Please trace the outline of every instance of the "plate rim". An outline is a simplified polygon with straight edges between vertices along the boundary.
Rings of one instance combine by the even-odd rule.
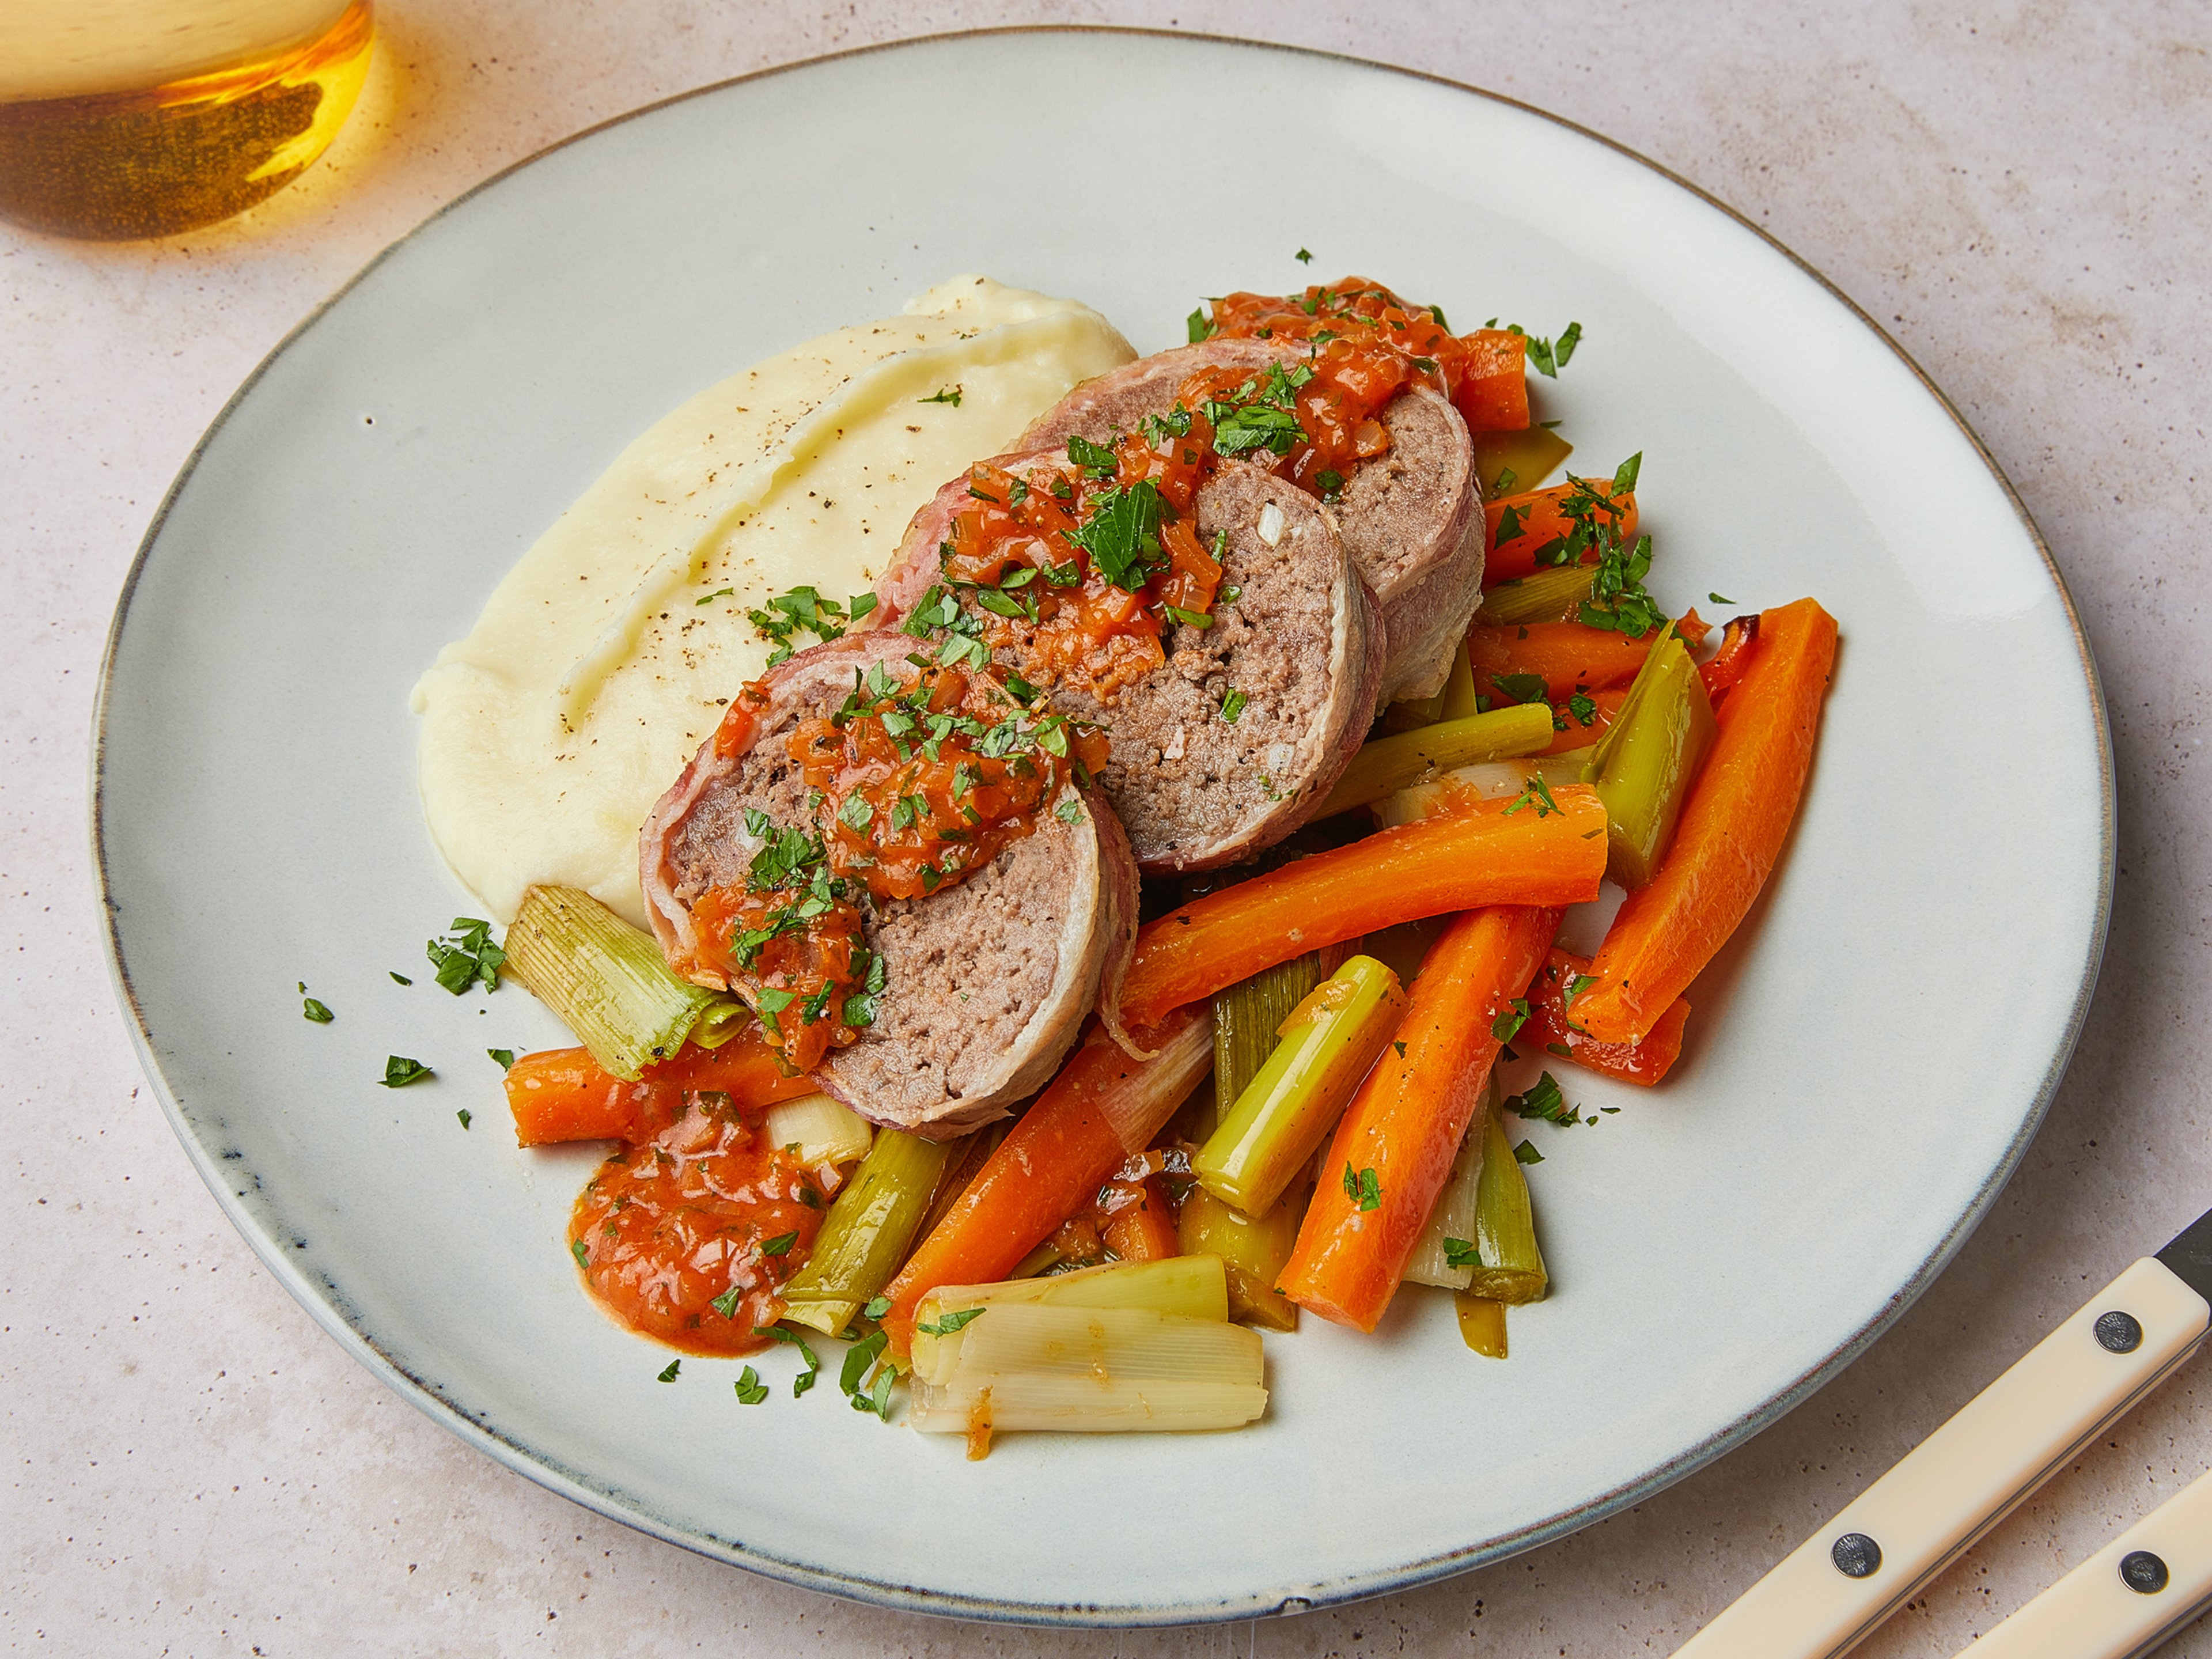
[[[1437,74],[1322,48],[1206,32],[1118,25],[1030,23],[907,35],[765,66],[637,106],[545,144],[483,178],[404,231],[302,317],[254,366],[193,444],[149,522],[121,586],[103,647],[89,736],[88,823],[92,876],[107,971],[142,1068],[171,1128],[226,1218],[280,1285],[353,1358],[439,1426],[520,1476],[607,1518],[696,1553],[804,1589],[899,1612],[1036,1627],[1136,1628],[1204,1624],[1318,1609],[1417,1588],[1554,1541],[1662,1491],[1779,1421],[1847,1367],[1902,1316],[1945,1269],[1988,1214],[2039,1130],[2070,1062],[2095,994],[2110,930],[2117,859],[2117,798],[2109,713],[2093,649],[2063,574],[2013,482],[1952,398],[1877,320],[1822,272],[1746,215],[1688,179],[1614,138],[1530,102]],[[945,1591],[828,1570],[677,1524],[640,1501],[624,1502],[618,1482],[593,1487],[558,1458],[502,1434],[447,1399],[436,1383],[402,1365],[345,1312],[336,1285],[319,1285],[246,1212],[210,1149],[188,1121],[159,1066],[119,936],[106,846],[107,728],[118,652],[139,583],[173,508],[216,436],[281,357],[382,264],[448,214],[557,151],[667,107],[766,78],[869,55],[970,40],[1080,33],[1210,45],[1317,58],[1438,86],[1543,120],[1633,161],[1749,232],[1816,285],[1893,355],[1950,421],[1999,489],[2056,590],[2090,702],[2099,785],[2097,890],[2082,972],[2058,1042],[2020,1129],[1950,1230],[1875,1313],[1772,1398],[1634,1479],[1501,1539],[1310,1586],[1314,1594],[1170,1604],[1048,1602]]]

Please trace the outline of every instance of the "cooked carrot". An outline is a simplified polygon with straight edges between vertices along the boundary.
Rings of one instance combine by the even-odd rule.
[[[1834,620],[1810,599],[1760,613],[1749,658],[1718,711],[1713,745],[1684,804],[1673,844],[1650,884],[1628,896],[1589,970],[1600,982],[1575,1001],[1573,1018],[1591,1036],[1609,1042],[1636,1042],[1655,1030],[1666,1012],[1747,914],[1782,850],[1808,775],[1838,636]]]
[[[1714,657],[1700,666],[1700,673],[1709,699],[1717,710],[1724,695],[1743,677],[1755,647],[1759,617],[1754,614],[1731,618],[1725,626],[1722,643]]]
[[[1632,679],[1658,636],[1656,630],[1638,639],[1574,621],[1502,626],[1478,624],[1469,629],[1468,645],[1476,692],[1492,701],[1532,702],[1540,695],[1553,703],[1563,702],[1578,691],[1592,691],[1624,684]],[[1516,682],[1515,676],[1534,677],[1529,682]]]
[[[1178,1011],[1142,1035],[1155,1058],[1134,1060],[1102,1030],[1094,1025],[1059,1074],[1015,1124],[972,1182],[918,1247],[885,1291],[892,1305],[881,1321],[896,1352],[904,1355],[910,1345],[915,1308],[927,1292],[941,1285],[994,1283],[1005,1279],[1034,1248],[1091,1200],[1133,1150],[1146,1146],[1204,1072],[1212,1054],[1212,1022],[1203,1008]]]
[[[1526,337],[1504,330],[1484,329],[1462,337],[1467,349],[1462,377],[1452,397],[1470,431],[1518,431],[1530,426],[1525,373]]]
[[[1398,1038],[1385,1050],[1340,1121],[1279,1288],[1291,1301],[1334,1322],[1370,1332],[1389,1304],[1483,1097],[1486,1080],[1501,1048],[1498,1023],[1544,961],[1561,918],[1559,909],[1504,905],[1459,915],[1424,959]]]
[[[1103,1230],[1103,1242],[1121,1260],[1147,1261],[1164,1259],[1181,1253],[1176,1218],[1159,1176],[1127,1184],[1133,1192],[1133,1202],[1117,1190],[1113,1196],[1124,1201]],[[1125,1183],[1115,1182],[1111,1187],[1121,1188]]]
[[[1506,497],[1486,507],[1490,545],[1482,574],[1485,589],[1530,575],[1538,568],[1534,556],[1539,550],[1565,536],[1574,526],[1561,509],[1576,487],[1570,482]],[[1618,497],[1622,514],[1620,523],[1609,526],[1624,542],[1633,538],[1639,519],[1632,490]],[[1594,477],[1584,482],[1600,495],[1613,498],[1612,480]]]
[[[526,1146],[609,1138],[637,1144],[661,1131],[682,1114],[686,1091],[714,1091],[726,1093],[739,1108],[760,1107],[817,1091],[807,1076],[785,1077],[757,1031],[748,1029],[714,1050],[687,1046],[670,1060],[646,1067],[638,1083],[625,1082],[604,1071],[584,1048],[539,1051],[518,1059],[505,1077],[505,1087],[520,1145]]]
[[[1584,725],[1576,712],[1565,702],[1554,709],[1554,722],[1565,721],[1564,729],[1556,730],[1552,744],[1540,754],[1553,755],[1595,744],[1603,737],[1626,697],[1627,687],[1622,686],[1588,694],[1591,705],[1589,724]]]
[[[1586,786],[1560,786],[1541,799],[1528,792],[1512,801],[1462,799],[1433,817],[1388,829],[1345,847],[1317,854],[1189,902],[1143,927],[1121,993],[1120,1020],[1139,1027],[1302,953],[1407,921],[1487,905],[1563,905],[1595,898],[1605,861],[1605,810]]]
[[[1534,1046],[1592,1071],[1646,1086],[1660,1082],[1679,1055],[1684,1026],[1690,1012],[1688,1001],[1678,997],[1640,1042],[1623,1043],[1601,1042],[1569,1023],[1575,1000],[1569,994],[1590,972],[1589,960],[1556,948],[1528,989],[1529,1018],[1512,1042],[1523,1051]]]

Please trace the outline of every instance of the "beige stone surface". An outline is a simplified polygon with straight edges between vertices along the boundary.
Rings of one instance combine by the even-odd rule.
[[[1602,1656],[1667,1652],[2104,1280],[2209,1203],[2207,781],[2201,747],[2212,672],[2204,632],[2208,541],[2212,15],[2184,4],[1899,4],[1297,3],[1292,0],[692,5],[676,0],[384,0],[382,45],[362,109],[324,163],[243,222],[154,246],[82,246],[0,230],[0,900],[8,958],[0,1094],[9,1135],[0,1262],[0,1648],[60,1655],[774,1654]],[[2073,588],[2106,677],[2122,813],[2118,902],[2102,985],[2070,1076],[2021,1174],[1948,1274],[1856,1366],[1772,1431],[1637,1509],[1559,1544],[1422,1591],[1295,1620],[1190,1632],[1052,1634],[897,1617],[799,1592],[690,1556],[576,1509],[463,1448],[352,1364],[259,1269],[193,1174],[140,1079],[101,966],[85,841],[86,741],[104,629],[136,542],[193,440],[260,356],[315,302],[436,204],[544,143],[647,100],[767,64],[900,34],[1032,20],[1126,22],[1277,38],[1400,63],[1493,88],[1597,128],[1686,176],[1768,228],[1882,321],[1957,402],[2021,489]],[[2212,1462],[2212,1401],[2200,1359],[2016,1514],[1862,1650],[1877,1659],[1948,1655]],[[1958,742],[2033,745],[1997,707],[1948,710]],[[1868,1090],[1914,1091],[1911,1054]],[[2212,1656],[2212,1632],[2196,1626],[2167,1651]],[[1942,985],[1899,986],[1942,1020]],[[1916,781],[1931,814],[1944,810],[1941,775]],[[1975,940],[1959,939],[1955,971],[1975,972]]]

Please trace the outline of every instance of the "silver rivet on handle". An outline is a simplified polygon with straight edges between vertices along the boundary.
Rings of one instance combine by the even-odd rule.
[[[1863,1533],[1852,1532],[1839,1536],[1832,1547],[1831,1559],[1838,1571],[1851,1579],[1868,1578],[1880,1569],[1883,1554],[1877,1542]]]
[[[2100,1315],[2093,1328],[2096,1340],[2103,1348],[2118,1355],[2132,1352],[2141,1346],[2144,1334],[2142,1326],[2136,1317],[2127,1312],[2115,1310]]]
[[[2154,1595],[2164,1589],[2169,1583],[2170,1575],[2167,1565],[2160,1557],[2150,1551],[2138,1550],[2128,1553],[2119,1560],[2118,1570],[2122,1582],[2130,1589],[2142,1595]]]

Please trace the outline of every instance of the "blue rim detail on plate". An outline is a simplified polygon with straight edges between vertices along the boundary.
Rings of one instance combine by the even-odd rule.
[[[1842,1370],[1903,1314],[1944,1268],[1988,1212],[2039,1129],[2071,1057],[2094,994],[2109,927],[2115,870],[2116,808],[2109,721],[2092,650],[2061,571],[2011,482],[1948,397],[1868,313],[1759,226],[1687,179],[1602,134],[1520,100],[1433,75],[1323,51],[1187,32],[1085,26],[995,28],[912,37],[788,63],[692,89],[592,125],[503,168],[435,211],[379,254],[289,331],[244,380],[188,455],[151,521],[124,584],[104,651],[90,753],[92,856],[109,969],[143,1068],[171,1125],[211,1194],[264,1265],[317,1322],[353,1357],[433,1420],[514,1472],[598,1513],[675,1545],[806,1589],[904,1612],[1042,1626],[1145,1627],[1237,1620],[1328,1607],[1417,1587],[1547,1544],[1656,1493],[1776,1422]],[[1437,86],[1534,117],[1635,162],[1749,232],[1813,282],[1893,353],[1956,426],[2006,498],[2059,595],[2094,713],[2100,796],[2098,892],[2087,951],[2062,1037],[2018,1133],[1954,1226],[1881,1310],[1766,1404],[1616,1489],[1481,1547],[1413,1560],[1395,1570],[1348,1577],[1277,1599],[1147,1606],[1017,1601],[957,1595],[840,1573],[779,1557],[763,1546],[707,1534],[672,1521],[617,1485],[589,1482],[583,1473],[466,1412],[436,1379],[406,1369],[382,1348],[334,1282],[304,1271],[291,1249],[259,1224],[231,1182],[240,1165],[221,1144],[216,1124],[185,1109],[161,1071],[120,940],[105,843],[106,732],[115,663],[138,583],[170,512],[212,441],[275,363],[356,288],[430,225],[548,156],[654,112],[740,86],[850,58],[995,37],[1074,33],[1200,43],[1336,62]]]

